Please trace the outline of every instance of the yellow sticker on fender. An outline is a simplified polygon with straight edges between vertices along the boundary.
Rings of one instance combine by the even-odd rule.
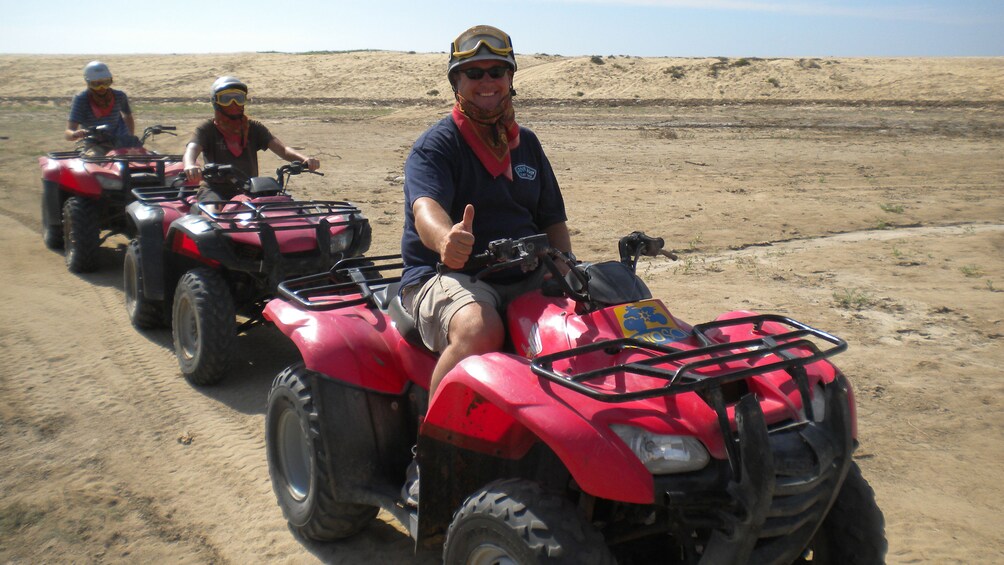
[[[614,312],[624,337],[638,339],[657,344],[663,344],[684,339],[688,336],[687,332],[679,327],[662,303],[656,300],[648,300],[614,307]]]

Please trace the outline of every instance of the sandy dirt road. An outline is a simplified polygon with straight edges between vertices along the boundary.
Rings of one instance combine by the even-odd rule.
[[[576,254],[587,261],[613,258],[618,237],[636,229],[664,237],[681,259],[645,262],[639,272],[676,315],[695,323],[737,308],[785,314],[840,335],[852,345],[837,361],[856,387],[861,445],[856,458],[885,512],[890,563],[1004,562],[1004,537],[998,509],[1004,501],[1002,379],[1004,372],[1004,104],[987,92],[1001,92],[1004,62],[959,60],[953,92],[921,87],[889,62],[890,85],[866,77],[882,75],[881,61],[839,63],[846,90],[820,93],[808,83],[784,102],[752,94],[729,101],[665,100],[658,86],[638,82],[639,101],[598,102],[575,91],[604,88],[603,76],[582,78],[578,87],[547,66],[565,69],[577,61],[533,61],[517,118],[538,132],[565,192]],[[239,339],[241,363],[219,387],[194,388],[179,375],[168,330],[138,332],[129,325],[122,301],[122,236],[105,242],[99,272],[78,276],[67,273],[61,254],[45,249],[40,236],[37,156],[66,146],[59,136],[66,118],[60,97],[77,87],[55,82],[51,92],[24,91],[0,100],[0,423],[0,562],[178,563],[435,563],[436,553],[413,555],[410,540],[384,515],[365,532],[343,543],[317,544],[299,539],[288,530],[271,492],[263,439],[265,399],[273,377],[299,355],[273,327],[258,328]],[[326,177],[296,178],[292,189],[298,197],[348,199],[359,204],[374,224],[374,253],[394,252],[402,223],[401,167],[412,140],[448,109],[448,103],[415,102],[411,91],[381,96],[362,90],[351,101],[297,100],[295,91],[251,108],[284,140],[321,158]],[[162,102],[148,89],[160,73],[124,57],[117,64],[132,71],[139,126],[168,123],[190,132],[210,111],[182,84]],[[0,57],[0,77],[20,85],[31,62],[45,76],[55,76],[64,59]],[[272,84],[277,63],[267,56],[258,75],[251,55],[243,76],[252,84]],[[161,137],[153,145],[166,152],[180,152],[184,138]],[[738,92],[751,77],[735,75],[730,86]],[[223,72],[228,62],[213,59],[205,67]],[[715,93],[692,73],[693,88]],[[635,60],[650,72],[659,61]],[[796,62],[779,70],[800,76]],[[185,78],[195,85],[212,81],[201,76]],[[558,95],[543,90],[549,76]],[[279,164],[266,154],[263,170]]]

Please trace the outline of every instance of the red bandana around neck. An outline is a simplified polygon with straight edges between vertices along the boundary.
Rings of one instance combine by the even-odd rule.
[[[239,119],[232,119],[224,114],[220,110],[216,110],[213,122],[217,129],[223,137],[228,149],[235,157],[239,157],[242,153],[247,144],[248,138],[249,123],[246,115],[241,115]]]
[[[96,118],[102,118],[110,115],[114,107],[114,94],[109,87],[100,94],[91,89],[88,89],[88,99],[92,112]]]
[[[472,149],[479,160],[493,177],[504,175],[509,181],[513,179],[510,155],[510,150],[519,146],[519,127],[515,120],[511,97],[507,95],[494,110],[486,111],[469,102],[457,93],[457,102],[452,111],[452,118],[464,139]]]

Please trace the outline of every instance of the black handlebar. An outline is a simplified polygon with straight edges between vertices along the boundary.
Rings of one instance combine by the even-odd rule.
[[[588,296],[585,292],[574,290],[558,267],[558,263],[563,263],[569,268],[569,275],[577,279],[582,289],[587,287],[588,280],[584,272],[576,266],[576,262],[566,253],[551,246],[546,234],[537,234],[518,239],[502,239],[490,242],[487,250],[471,257],[462,269],[452,269],[441,263],[436,266],[439,273],[478,270],[470,277],[474,280],[479,280],[498,272],[512,268],[519,267],[525,272],[536,270],[542,263],[565,294],[577,301],[588,301]]]
[[[565,295],[579,302],[589,302],[589,277],[584,269],[569,255],[551,246],[546,235],[538,234],[518,239],[501,239],[489,243],[487,250],[471,257],[462,269],[452,269],[441,263],[436,266],[439,273],[477,271],[471,276],[473,281],[482,279],[496,272],[518,267],[527,272],[537,269],[541,263],[548,269],[557,285]],[[621,238],[618,245],[622,262],[634,272],[639,256],[656,257],[663,256],[676,260],[678,256],[664,249],[665,243],[663,238],[648,236],[639,230]],[[568,274],[561,274],[558,263],[568,266]]]
[[[141,144],[145,144],[146,140],[151,137],[157,135],[164,133],[174,136],[178,135],[172,132],[176,130],[176,126],[159,125],[150,126],[144,129],[143,134],[140,140]]]
[[[204,179],[211,182],[225,182],[236,187],[245,187],[251,178],[241,170],[229,164],[206,163],[200,171]]]
[[[241,170],[229,164],[206,163],[201,170],[203,178],[208,181],[226,183],[243,190],[249,188],[251,184],[251,178]],[[323,176],[323,173],[309,170],[306,162],[293,161],[276,168],[276,180],[283,193],[291,176],[305,173],[309,173]]]
[[[321,172],[309,170],[307,163],[300,161],[292,161],[287,164],[282,165],[276,169],[276,175],[277,179],[280,179],[280,185],[284,184],[283,180],[284,176],[287,180],[289,176],[304,173],[308,173],[323,176],[325,175]]]
[[[100,125],[96,126],[90,126],[83,129],[87,134],[79,141],[85,145],[98,145],[112,142],[114,139],[111,126],[105,125]]]
[[[663,238],[647,236],[644,232],[636,231],[620,239],[618,246],[620,257],[620,261],[630,267],[634,270],[637,264],[637,260],[641,256],[656,257],[661,255],[674,260],[678,259],[677,255],[670,251],[664,250],[665,243]]]

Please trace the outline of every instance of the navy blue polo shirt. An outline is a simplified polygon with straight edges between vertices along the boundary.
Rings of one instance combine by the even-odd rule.
[[[68,120],[77,123],[83,128],[103,126],[108,126],[112,130],[116,147],[122,147],[134,145],[139,145],[137,139],[130,133],[122,115],[132,113],[127,94],[122,91],[114,89],[110,89],[114,97],[114,103],[111,111],[103,117],[98,117],[93,113],[88,96],[88,91],[84,90],[74,96]]]
[[[429,197],[437,201],[456,223],[462,221],[466,204],[474,205],[473,233],[475,237],[474,254],[485,251],[491,241],[504,238],[518,238],[541,233],[552,225],[566,220],[565,207],[556,178],[537,137],[531,130],[520,127],[520,145],[511,151],[513,181],[504,176],[492,177],[463,138],[451,117],[447,116],[421,135],[415,143],[405,163],[405,223],[401,247],[405,266],[402,281],[402,288],[421,282],[435,273],[435,267],[440,259],[438,253],[423,246],[415,227],[413,204],[418,198]],[[513,282],[513,273],[500,273],[495,282]]]

